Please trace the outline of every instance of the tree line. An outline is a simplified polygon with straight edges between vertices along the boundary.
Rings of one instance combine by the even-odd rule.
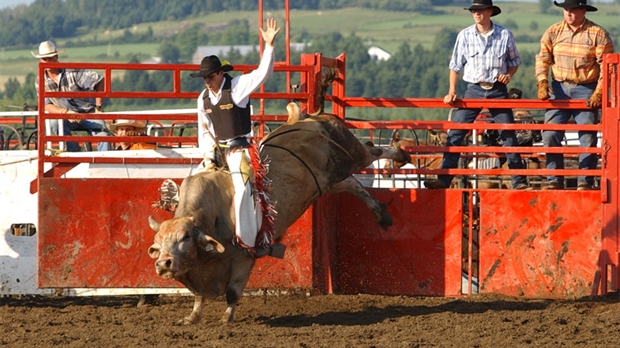
[[[429,49],[419,45],[412,47],[404,42],[388,61],[377,61],[368,55],[368,47],[364,40],[355,34],[346,36],[336,32],[314,36],[310,47],[291,55],[291,64],[300,64],[301,55],[296,53],[311,53],[320,52],[326,57],[335,57],[346,51],[346,96],[399,98],[403,97],[416,98],[442,98],[448,90],[448,64],[458,31],[451,29],[444,29],[435,37],[433,46]],[[114,91],[171,91],[172,72],[164,71],[129,71],[113,81]],[[204,33],[188,29],[187,33],[163,42],[160,47],[161,57],[171,57],[172,63],[191,63],[191,55],[199,44],[205,41]],[[428,119],[446,119],[446,109],[428,110],[408,109],[386,110],[382,108],[349,111],[347,116],[369,119],[401,119],[405,118]],[[535,52],[521,52],[522,65],[509,86],[523,89],[524,98],[535,98],[536,84],[533,71]],[[34,103],[36,99],[34,88],[35,71],[27,76],[26,81],[22,86],[17,79],[10,79],[5,85],[3,100],[19,105],[24,102]],[[105,109],[111,111],[139,107],[155,108],[177,104],[186,107],[193,107],[196,101],[188,100],[127,99],[109,101]],[[258,50],[242,56],[238,51],[231,50],[220,57],[234,64],[257,64],[260,58]],[[265,85],[265,91],[278,92],[285,90],[286,76],[282,74],[274,74]],[[181,91],[200,91],[205,87],[200,79],[193,79],[188,76],[182,76]],[[285,56],[284,37],[278,37],[276,44],[276,59],[282,61]],[[465,84],[460,82],[458,92],[463,96]],[[138,57],[129,58],[128,63],[139,63]],[[221,41],[233,34],[221,33]],[[283,111],[285,101],[281,101],[278,106]],[[230,26],[234,32],[240,31]]]
[[[109,30],[126,29],[138,24],[168,20],[180,20],[209,13],[228,11],[254,11],[258,9],[258,0],[201,0],[77,0],[36,0],[31,5],[5,9],[0,11],[0,45],[5,48],[26,48],[48,39],[69,38],[84,30],[102,29]],[[434,6],[468,2],[464,0],[378,0],[374,1],[362,0],[290,0],[290,8],[302,10],[325,10],[352,7],[370,8],[379,10],[398,11],[413,11],[429,13],[438,13]],[[264,8],[272,10],[282,9],[285,4],[283,0],[263,0]],[[150,40],[157,40],[151,36]]]

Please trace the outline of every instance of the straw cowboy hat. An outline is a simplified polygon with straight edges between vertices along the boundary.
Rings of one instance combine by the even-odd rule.
[[[565,2],[561,3],[554,1],[554,4],[559,7],[566,9],[585,8],[587,12],[588,11],[589,11],[593,12],[599,10],[595,7],[587,4],[587,0],[566,0]]]
[[[37,54],[31,51],[31,54],[36,58],[46,58],[56,56],[60,53],[64,52],[64,50],[58,51],[57,52],[56,47],[54,43],[50,41],[43,41],[39,46],[39,53]]]
[[[463,8],[466,10],[472,11],[473,10],[479,10],[488,8],[492,8],[493,10],[491,16],[495,16],[501,13],[501,9],[498,7],[493,5],[492,0],[474,0],[472,5],[468,8]]]
[[[116,133],[117,133],[117,128],[120,127],[134,127],[137,133],[143,133],[146,127],[146,121],[118,119],[120,120],[117,120],[112,123],[108,123],[108,128],[111,132]]]
[[[197,73],[189,73],[192,78],[202,77],[206,77],[212,74],[221,70],[225,72],[233,70],[233,66],[225,60],[223,64],[216,55],[212,55],[203,58],[201,62],[200,69]]]

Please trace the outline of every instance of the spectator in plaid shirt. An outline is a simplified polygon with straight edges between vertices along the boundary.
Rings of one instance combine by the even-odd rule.
[[[587,4],[587,0],[567,0],[563,3],[553,2],[557,6],[563,8],[564,20],[550,26],[544,33],[541,39],[541,48],[536,58],[535,70],[538,89],[538,99],[549,100],[551,92],[555,100],[588,100],[585,104],[589,108],[577,110],[562,110],[556,109],[548,110],[545,115],[545,123],[554,124],[566,124],[572,116],[577,124],[595,124],[599,122],[598,110],[602,103],[602,81],[601,66],[604,53],[612,53],[614,49],[609,33],[602,27],[585,18],[587,11],[597,11],[597,8]],[[543,131],[544,145],[548,147],[559,147],[564,137],[564,131]],[[597,147],[597,132],[579,131],[580,147]],[[598,160],[596,154],[579,154],[579,169],[596,169]],[[547,169],[564,169],[563,154],[551,154],[547,155]],[[557,176],[547,176],[547,184],[543,189],[551,190],[564,188],[564,178]],[[579,176],[577,190],[588,190],[594,188],[594,176]],[[548,80],[549,68],[551,68],[552,81],[550,86]]]
[[[92,91],[104,91],[104,77],[94,71],[89,70],[46,68],[43,85],[46,91],[63,92]],[[75,114],[82,113],[102,113],[103,98],[45,98],[44,111],[51,113]],[[106,128],[105,121],[100,119],[95,120],[81,119],[63,119],[63,134],[59,134],[58,119],[50,120],[52,130],[58,135],[70,135],[71,131],[84,130],[91,134],[102,136],[109,135]],[[53,63],[58,62],[58,54],[64,51],[57,51],[53,42],[45,41],[40,44],[38,54],[31,52],[33,56],[42,62]],[[67,152],[80,152],[79,144],[75,142],[67,142]],[[106,151],[110,149],[109,142],[99,142],[98,151]],[[35,81],[35,88],[38,95],[40,83],[38,75]]]

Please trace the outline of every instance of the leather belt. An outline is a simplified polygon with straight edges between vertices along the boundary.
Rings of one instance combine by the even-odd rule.
[[[246,148],[250,145],[247,138],[245,136],[241,136],[228,141],[228,147],[229,151],[238,148]]]

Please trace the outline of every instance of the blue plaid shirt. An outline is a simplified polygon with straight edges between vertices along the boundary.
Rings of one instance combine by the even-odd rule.
[[[459,73],[463,72],[463,80],[470,83],[487,82],[492,83],[496,82],[498,74],[505,74],[509,67],[520,66],[520,59],[513,35],[508,29],[500,25],[493,23],[493,29],[490,35],[485,39],[476,29],[476,24],[464,29],[458,34],[452,56],[449,64],[449,68]]]

